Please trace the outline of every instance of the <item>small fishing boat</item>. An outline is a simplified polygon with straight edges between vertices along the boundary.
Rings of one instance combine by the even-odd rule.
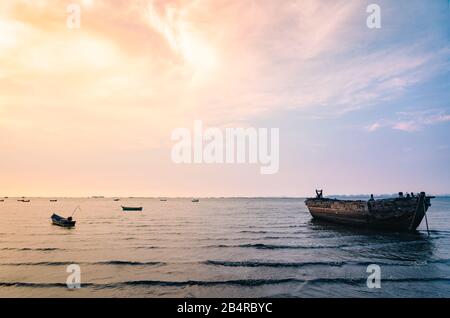
[[[192,201],[190,202],[197,203],[199,202],[199,199],[192,199]]]
[[[168,200],[166,199],[160,199],[160,201],[164,202]]]
[[[112,201],[118,202],[116,201],[120,201],[120,199],[118,198],[117,198]]]
[[[76,221],[74,221],[73,222],[72,217],[65,218],[55,214],[54,213],[51,217],[52,221],[52,224],[63,227],[74,227],[76,223]]]
[[[426,219],[426,212],[431,205],[430,201],[435,196],[427,196],[424,191],[417,195],[413,193],[405,195],[399,191],[399,196],[394,198],[378,199],[375,200],[372,194],[370,200],[341,200],[328,198],[324,198],[321,190],[316,190],[316,198],[306,198],[305,203],[313,217],[319,219],[336,223],[386,230],[401,231],[415,231],[425,216]]]
[[[59,200],[53,199],[48,200],[51,202],[57,202]]]
[[[142,211],[143,209],[143,207],[130,207],[122,206],[122,210],[125,211]]]
[[[4,202],[5,200],[4,199],[0,199],[0,202]]]
[[[21,200],[16,200],[19,202],[28,203],[31,201],[29,200],[19,199]]]

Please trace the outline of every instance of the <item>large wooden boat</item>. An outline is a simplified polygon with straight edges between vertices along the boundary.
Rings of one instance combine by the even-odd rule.
[[[399,231],[414,231],[420,224],[431,204],[430,202],[433,196],[427,196],[424,191],[417,195],[412,193],[405,195],[400,191],[399,197],[375,200],[372,195],[369,200],[341,200],[323,197],[322,190],[316,190],[316,197],[306,199],[305,203],[313,217],[319,219],[336,223],[372,228]]]

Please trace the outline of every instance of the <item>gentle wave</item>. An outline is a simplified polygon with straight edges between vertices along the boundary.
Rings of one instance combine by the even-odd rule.
[[[5,247],[7,248],[1,248],[0,250],[9,251],[64,251],[67,249],[55,248],[11,248]]]
[[[13,263],[0,263],[1,266],[65,266],[73,264],[86,265],[110,265],[133,266],[159,266],[167,264],[163,262],[145,262],[131,261],[113,260],[110,261],[88,262],[65,262],[67,261],[61,262],[35,262]]]
[[[194,280],[180,281],[168,281],[152,280],[130,281],[108,284],[82,283],[82,287],[94,287],[97,289],[107,289],[123,287],[155,286],[162,287],[178,287],[201,286],[209,287],[220,286],[234,286],[255,287],[267,285],[274,285],[294,283],[311,284],[332,284],[337,283],[355,285],[366,284],[367,278],[320,278],[307,280],[294,278],[286,278],[284,279],[251,279],[235,280],[213,281],[198,281]],[[67,288],[67,285],[62,283],[39,283],[17,282],[0,282],[0,287],[20,287],[43,288]],[[401,283],[406,282],[441,282],[450,283],[450,278],[446,277],[424,277],[422,278],[384,278],[383,282]]]
[[[269,250],[276,249],[311,249],[334,248],[338,248],[354,246],[349,244],[333,245],[315,245],[317,246],[309,245],[279,245],[265,244],[257,243],[255,244],[250,244],[230,245],[226,245],[222,244],[216,245],[210,245],[207,247],[214,248],[243,248],[266,249],[271,249]]]
[[[206,264],[204,265],[209,265],[229,267],[297,267],[314,266],[318,266],[322,265],[327,266],[340,267],[346,264],[345,262],[294,262],[290,263],[266,262],[244,261],[222,261],[208,260],[202,263]]]
[[[155,266],[160,265],[164,265],[167,263],[161,262],[152,261],[150,262],[128,261],[112,260],[114,261],[108,261],[91,263],[89,264],[98,265],[120,265],[139,266],[145,266],[150,265]]]
[[[38,283],[18,282],[0,282],[0,287],[19,287],[40,288],[68,288],[67,284],[61,283]],[[97,284],[89,283],[83,283],[82,282],[81,287],[89,287],[94,286]]]
[[[380,266],[424,266],[434,264],[450,264],[450,259],[438,259],[440,260],[416,261],[390,262],[364,261],[355,262],[351,261],[329,261],[301,262],[276,262],[254,261],[232,261],[208,260],[201,262],[195,262],[190,264],[200,264],[213,266],[234,267],[268,267],[281,268],[285,267],[292,268],[296,268],[318,266],[341,267],[344,266],[367,266],[371,264],[376,264]],[[88,262],[62,261],[38,262],[6,263],[0,263],[0,266],[67,266],[72,264],[87,265],[101,265],[124,266],[163,266],[168,264],[166,262],[150,261],[146,262],[138,261],[109,260],[105,261]],[[176,265],[178,263],[171,263]]]
[[[380,266],[424,266],[430,264],[450,264],[450,259],[442,259],[440,260],[432,260],[424,262],[419,262],[415,261],[411,262],[395,262],[397,263],[389,262],[376,262],[372,261],[360,262],[345,261],[325,262],[321,261],[313,262],[271,262],[249,261],[226,261],[208,260],[202,263],[208,265],[230,267],[292,267],[296,268],[312,266],[320,266],[341,267],[346,265],[351,266],[367,266],[372,264],[376,264]]]

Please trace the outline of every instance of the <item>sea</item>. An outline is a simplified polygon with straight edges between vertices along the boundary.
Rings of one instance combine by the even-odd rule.
[[[196,204],[188,198],[170,198],[165,201],[155,198],[122,198],[118,202],[110,198],[58,198],[58,202],[50,202],[48,198],[30,198],[30,203],[18,202],[16,197],[0,202],[0,297],[258,297],[298,297],[305,298],[338,297],[388,298],[407,297],[450,297],[450,197],[436,197],[427,213],[429,236],[424,219],[416,233],[392,233],[340,226],[316,221],[312,219],[304,203],[304,198],[203,198]],[[75,211],[76,228],[62,228],[51,224],[50,216],[54,213],[69,217]],[[143,212],[123,212],[120,205],[144,207]],[[373,265],[378,269],[379,284],[374,284]]]

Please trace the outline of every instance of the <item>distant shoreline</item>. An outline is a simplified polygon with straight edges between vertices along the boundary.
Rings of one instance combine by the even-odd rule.
[[[275,197],[261,196],[250,197],[244,196],[204,196],[206,197],[198,196],[188,196],[178,197],[160,196],[142,197],[144,196],[128,197],[115,196],[107,197],[81,197],[73,196],[75,197],[65,196],[0,196],[0,198],[18,199],[22,198],[33,199],[86,199],[96,200],[115,199],[169,199],[191,199],[194,197],[200,199],[303,199],[314,196],[312,195],[308,196],[273,196]],[[370,194],[338,195],[331,194],[333,195],[325,195],[325,197],[330,198],[362,198],[366,197],[370,198]],[[374,194],[374,198],[378,198],[395,197],[399,194]],[[439,198],[450,198],[450,194],[429,194]]]

